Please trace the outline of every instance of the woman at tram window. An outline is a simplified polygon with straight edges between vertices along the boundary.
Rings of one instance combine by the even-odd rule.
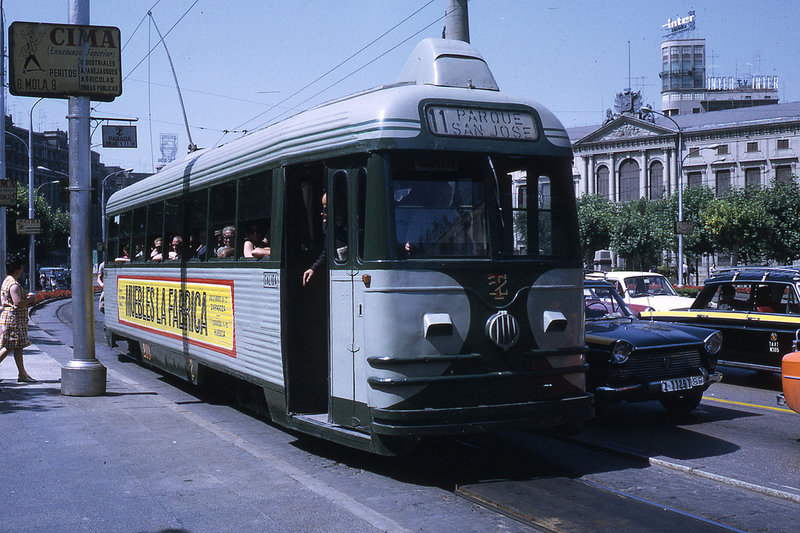
[[[269,242],[267,237],[263,235],[258,226],[254,224],[249,226],[245,233],[245,239],[243,247],[243,255],[247,258],[254,258],[269,257],[271,252]]]

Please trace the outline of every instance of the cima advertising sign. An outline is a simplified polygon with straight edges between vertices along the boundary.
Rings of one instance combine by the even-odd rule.
[[[9,91],[16,96],[63,98],[71,96],[87,96],[94,100],[111,101],[122,93],[120,30],[114,27],[23,22],[13,22],[9,28],[9,72],[10,76]]]

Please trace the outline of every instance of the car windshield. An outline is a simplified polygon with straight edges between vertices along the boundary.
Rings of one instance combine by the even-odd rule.
[[[800,303],[792,285],[777,283],[728,282],[710,284],[704,287],[691,309],[709,309],[723,311],[732,311],[787,314],[800,314]]]
[[[677,293],[668,280],[664,276],[658,275],[649,275],[645,276],[640,276],[626,277],[624,281],[625,285],[625,289],[631,297],[659,296],[664,295],[677,296]]]
[[[584,287],[585,317],[587,321],[617,318],[632,317],[633,313],[628,309],[615,290],[611,287]]]

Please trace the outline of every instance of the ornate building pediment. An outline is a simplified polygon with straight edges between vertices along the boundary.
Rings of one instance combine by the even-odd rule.
[[[601,142],[610,142],[622,140],[628,140],[638,138],[651,137],[675,134],[672,130],[658,126],[652,123],[627,116],[622,116],[604,125],[575,143],[578,147],[582,144]]]

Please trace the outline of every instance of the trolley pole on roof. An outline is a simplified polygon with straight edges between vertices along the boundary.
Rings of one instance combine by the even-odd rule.
[[[61,394],[71,396],[95,396],[105,394],[107,370],[95,357],[94,313],[93,281],[91,265],[91,229],[90,216],[91,210],[90,121],[90,96],[69,96],[69,168],[72,301],[74,322],[73,339],[73,359],[62,366],[61,383]],[[89,0],[69,0],[68,24],[90,25]],[[88,42],[84,48],[84,62],[88,51]]]
[[[448,39],[464,41],[470,43],[469,31],[468,8],[467,6],[468,0],[448,0],[447,4],[446,15],[445,38]]]

